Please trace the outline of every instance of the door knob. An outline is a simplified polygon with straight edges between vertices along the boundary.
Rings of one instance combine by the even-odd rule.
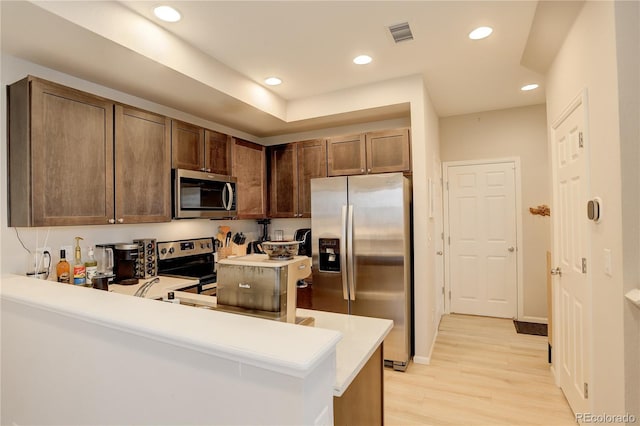
[[[444,255],[443,254],[443,252],[441,251],[437,251],[436,254],[440,256]]]
[[[512,246],[508,248],[509,253],[510,252],[514,252],[515,251],[515,247]]]
[[[558,267],[551,269],[550,272],[551,275],[556,275],[561,276],[562,274],[560,267]]]

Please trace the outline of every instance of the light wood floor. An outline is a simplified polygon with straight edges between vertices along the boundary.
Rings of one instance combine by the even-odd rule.
[[[441,322],[430,365],[410,364],[406,372],[396,372],[386,367],[384,373],[385,422],[387,426],[395,425],[576,425],[574,417],[561,391],[554,383],[547,361],[547,337],[517,334],[511,320],[460,315],[445,315]]]

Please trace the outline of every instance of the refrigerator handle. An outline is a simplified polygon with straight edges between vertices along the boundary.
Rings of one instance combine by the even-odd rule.
[[[347,244],[348,262],[349,284],[349,294],[350,300],[355,301],[356,299],[356,265],[354,251],[354,212],[353,205],[348,205],[347,236]]]
[[[348,283],[347,250],[347,206],[343,204],[341,211],[341,228],[340,251],[341,277],[342,281],[343,291],[343,300],[349,300]]]

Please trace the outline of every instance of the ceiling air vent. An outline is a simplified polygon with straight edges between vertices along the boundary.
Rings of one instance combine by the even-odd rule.
[[[413,40],[413,36],[410,27],[407,21],[403,23],[397,24],[389,26],[388,28],[396,44],[397,43],[409,40]]]

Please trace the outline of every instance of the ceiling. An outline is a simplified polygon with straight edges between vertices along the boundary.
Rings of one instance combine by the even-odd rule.
[[[177,23],[163,23],[153,16],[152,9],[159,1],[85,2],[21,2],[2,1],[2,51],[12,55],[228,126],[258,137],[306,131],[320,128],[409,116],[409,106],[404,104],[290,122],[286,122],[286,104],[290,102],[413,75],[422,75],[438,116],[448,116],[544,103],[544,64],[535,58],[546,55],[547,59],[555,53],[566,31],[560,28],[558,39],[535,44],[535,28],[544,28],[536,1],[187,1],[163,1],[181,11],[183,19]],[[146,38],[158,30],[159,37],[171,38],[171,55],[151,51],[155,46],[141,46],[119,34],[144,21]],[[231,87],[259,88],[272,107],[263,108],[237,95]],[[387,26],[408,21],[415,39],[394,44]],[[203,64],[218,80],[204,73],[186,73],[175,62],[179,60]],[[471,30],[482,25],[494,27],[494,33],[487,39],[474,41],[466,37]],[[364,53],[374,57],[371,64],[358,67],[351,58]],[[284,84],[268,89],[262,79],[273,75],[282,78]],[[519,91],[520,86],[533,82],[540,84],[540,88],[530,92]],[[554,22],[554,28],[571,25],[570,19],[563,23]]]

